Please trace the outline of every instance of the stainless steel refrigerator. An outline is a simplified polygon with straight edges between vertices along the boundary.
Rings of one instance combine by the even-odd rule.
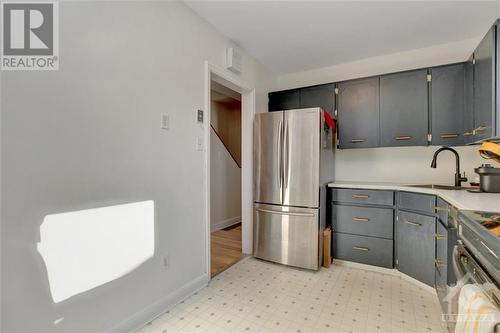
[[[326,184],[333,179],[333,136],[331,130],[325,130],[325,120],[324,111],[319,108],[301,109],[255,114],[254,132],[254,257],[292,266],[310,269],[319,269],[322,258],[322,232],[326,217]]]

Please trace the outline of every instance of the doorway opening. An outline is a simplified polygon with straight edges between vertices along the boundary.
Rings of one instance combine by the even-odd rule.
[[[210,174],[210,271],[212,277],[226,269],[238,261],[242,256],[242,164],[241,154],[242,150],[242,97],[240,93],[212,79],[210,85]]]

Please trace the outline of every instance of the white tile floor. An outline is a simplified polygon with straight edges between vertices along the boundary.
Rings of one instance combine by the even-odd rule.
[[[337,265],[317,272],[305,271],[248,258],[215,277],[209,285],[149,324],[138,332],[143,333],[200,332],[293,332],[299,333],[314,332],[412,332],[443,332],[441,328],[441,312],[436,296],[432,293],[398,276]]]

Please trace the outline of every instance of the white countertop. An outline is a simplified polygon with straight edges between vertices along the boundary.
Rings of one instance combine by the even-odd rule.
[[[500,193],[471,193],[466,190],[450,190],[434,189],[414,187],[407,185],[391,183],[344,181],[338,181],[327,184],[329,187],[348,188],[371,189],[385,190],[404,191],[436,195],[461,210],[472,210],[492,212],[500,212]]]

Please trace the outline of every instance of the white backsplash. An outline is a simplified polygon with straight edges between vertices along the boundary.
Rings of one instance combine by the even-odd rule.
[[[442,151],[438,157],[436,170],[429,167],[434,153],[440,146],[431,146],[429,147],[407,147],[359,149],[337,150],[335,158],[335,181],[357,181],[411,183],[453,184],[455,171],[455,157],[453,153],[448,151]],[[476,175],[473,169],[481,164],[491,162],[480,157],[478,151],[478,146],[467,146],[465,147],[455,147],[459,154],[461,165],[461,172],[465,171],[469,181],[475,180]]]

